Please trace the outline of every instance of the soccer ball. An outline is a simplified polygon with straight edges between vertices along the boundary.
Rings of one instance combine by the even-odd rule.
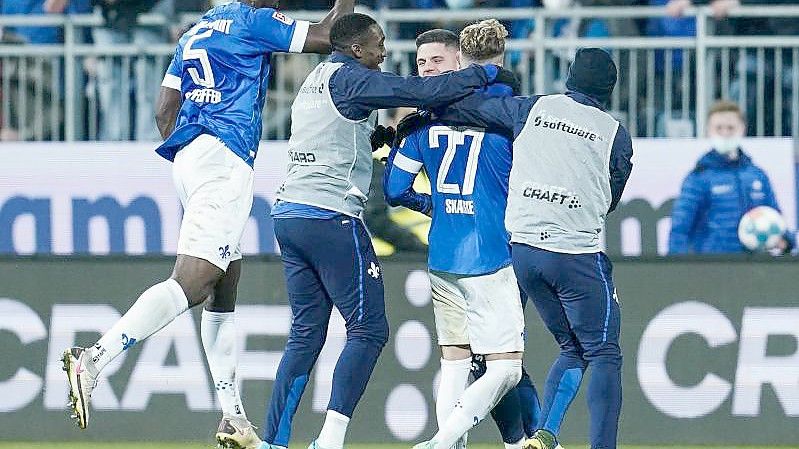
[[[738,228],[738,233],[739,239],[744,246],[752,251],[764,252],[775,248],[782,238],[786,230],[786,225],[784,220],[780,213],[773,208],[766,206],[758,206],[745,213],[741,219]]]

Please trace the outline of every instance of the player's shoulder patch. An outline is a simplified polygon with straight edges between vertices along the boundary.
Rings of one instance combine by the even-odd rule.
[[[295,22],[292,18],[288,17],[280,12],[276,11],[272,13],[272,17],[276,20],[287,25],[291,25]]]

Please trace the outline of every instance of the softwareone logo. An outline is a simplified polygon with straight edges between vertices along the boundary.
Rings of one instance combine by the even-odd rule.
[[[596,133],[579,126],[570,121],[549,115],[540,114],[534,118],[533,125],[539,127],[555,130],[574,135],[588,140],[592,142],[598,141],[602,141],[602,138]]]

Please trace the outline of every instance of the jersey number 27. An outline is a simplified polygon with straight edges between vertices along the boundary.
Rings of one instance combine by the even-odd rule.
[[[439,137],[446,137],[447,146],[437,174],[436,190],[441,193],[469,195],[473,194],[480,149],[481,151],[484,132],[469,129],[461,131],[444,126],[434,126],[429,129],[429,147],[433,149],[440,148]],[[467,135],[471,138],[462,187],[455,183],[447,183],[446,178],[450,170],[459,146],[465,145]]]

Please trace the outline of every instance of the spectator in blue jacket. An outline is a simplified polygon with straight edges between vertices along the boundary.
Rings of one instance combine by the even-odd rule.
[[[707,119],[708,133],[714,148],[702,157],[693,171],[687,175],[672,212],[672,226],[669,241],[669,254],[687,254],[742,253],[747,251],[739,240],[737,232],[739,221],[746,212],[755,207],[764,205],[780,210],[768,177],[764,171],[753,163],[751,159],[741,148],[741,140],[745,134],[745,116],[736,103],[720,100],[711,107]],[[778,248],[783,253],[789,251],[794,245],[794,238],[787,232]]]

